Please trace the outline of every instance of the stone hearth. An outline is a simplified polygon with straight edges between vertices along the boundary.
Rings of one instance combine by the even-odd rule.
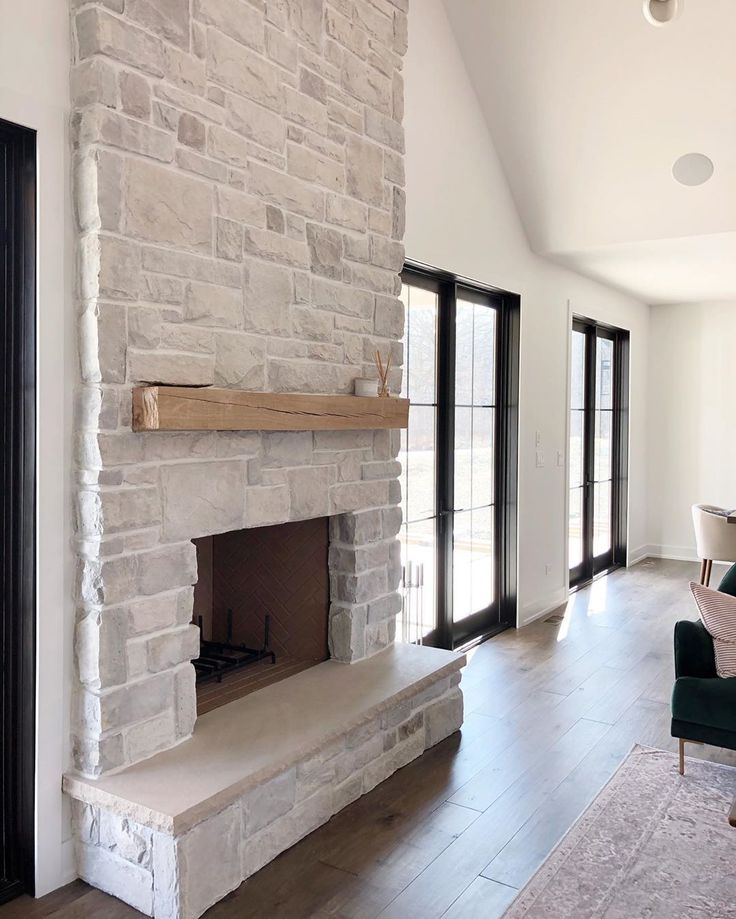
[[[409,645],[398,645],[348,668],[331,660],[201,717],[192,740],[113,776],[93,780],[68,776],[64,786],[73,799],[80,876],[151,916],[195,919],[249,876],[356,799],[454,731],[462,721],[462,695],[458,685],[464,658],[449,652]]]

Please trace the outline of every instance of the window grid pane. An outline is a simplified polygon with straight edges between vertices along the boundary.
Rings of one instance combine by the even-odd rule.
[[[456,305],[454,491],[453,540],[453,621],[458,622],[491,605],[495,598],[495,586],[493,532],[495,481],[495,406],[496,312],[493,308],[458,298]]]
[[[401,298],[405,306],[404,355],[404,372],[402,376],[402,396],[411,400],[408,429],[401,431],[400,455],[403,522],[400,535],[403,574],[402,591],[402,611],[398,636],[404,641],[420,641],[437,626],[436,593],[436,436],[437,414],[436,373],[438,294],[406,283],[402,287]]]

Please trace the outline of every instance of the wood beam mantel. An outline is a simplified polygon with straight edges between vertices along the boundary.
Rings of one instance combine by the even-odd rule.
[[[149,431],[200,431],[205,430],[254,431],[362,430],[407,428],[409,400],[397,398],[362,397],[343,395],[262,393],[203,387],[141,386],[133,390],[133,430],[138,432]]]

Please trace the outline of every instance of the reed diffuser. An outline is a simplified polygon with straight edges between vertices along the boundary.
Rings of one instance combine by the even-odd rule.
[[[390,397],[390,392],[388,382],[388,377],[391,364],[391,354],[389,350],[385,366],[384,366],[380,351],[376,349],[375,356],[375,361],[378,373],[378,397]]]

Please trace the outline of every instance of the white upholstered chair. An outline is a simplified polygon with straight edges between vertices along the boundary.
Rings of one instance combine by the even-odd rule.
[[[736,563],[736,512],[714,506],[697,504],[692,506],[692,512],[696,541],[697,553],[701,561],[701,584],[709,585],[713,561]]]

